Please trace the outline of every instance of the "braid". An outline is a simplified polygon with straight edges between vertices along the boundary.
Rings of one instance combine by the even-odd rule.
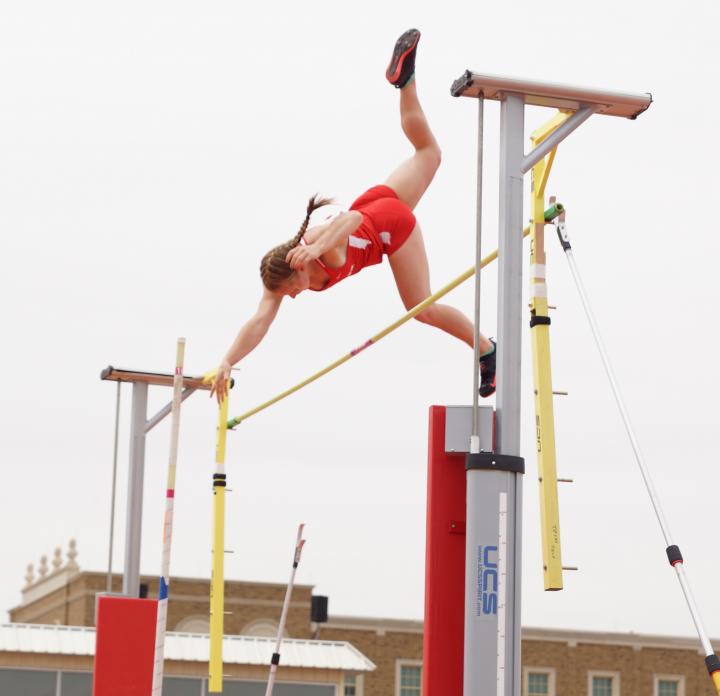
[[[312,213],[317,209],[333,202],[330,198],[319,198],[317,193],[309,199],[304,220],[297,234],[289,241],[274,248],[265,254],[261,262],[260,272],[263,283],[268,290],[273,291],[279,289],[282,284],[291,277],[294,271],[285,260],[289,251],[299,245],[306,232]]]

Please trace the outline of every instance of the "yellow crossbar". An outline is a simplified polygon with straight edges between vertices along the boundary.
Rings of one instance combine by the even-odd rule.
[[[233,428],[245,420],[282,400],[337,368],[370,346],[374,344],[419,314],[475,274],[475,266],[473,266],[442,288],[428,297],[410,310],[399,319],[375,335],[358,347],[296,385],[237,417],[228,421],[228,428]],[[498,256],[497,249],[482,259],[480,267],[483,268],[493,262]],[[526,227],[523,231],[523,238],[530,234],[530,227]]]

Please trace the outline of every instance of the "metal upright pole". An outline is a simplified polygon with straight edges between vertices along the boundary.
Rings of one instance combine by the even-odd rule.
[[[483,150],[484,140],[484,99],[481,93],[478,97],[478,138],[477,161],[476,232],[475,282],[474,293],[474,322],[473,383],[472,408],[472,431],[469,452],[478,454],[480,446],[478,433],[479,429],[479,387],[480,383],[479,370],[480,351],[479,347],[481,300],[481,277],[482,255],[481,247],[482,233]]]
[[[524,119],[524,103],[521,97],[510,94],[501,104],[500,192],[499,223],[498,318],[497,432],[497,451],[504,454],[520,455],[521,350],[522,326],[522,226],[523,176],[521,169],[523,159]]]
[[[148,387],[148,383],[134,382],[133,386],[131,424],[131,435],[126,516],[126,529],[123,586],[123,594],[130,597],[139,597],[140,575],[140,559],[145,448]]]
[[[524,315],[522,304],[522,272],[523,250],[522,244],[523,182],[522,165],[524,157],[524,100],[520,96],[508,95],[501,105],[500,195],[499,214],[498,340],[499,348],[498,358],[497,427],[496,451],[502,455],[520,456],[521,368],[522,320]],[[508,696],[521,696],[521,567],[522,535],[522,474],[507,472],[508,484],[507,532],[506,625],[506,662],[508,683],[505,692]]]
[[[116,406],[115,425],[113,455],[113,470],[112,475],[111,498],[110,528],[109,535],[108,566],[106,585],[106,592],[110,593],[112,590],[112,568],[114,545],[115,512],[116,494],[117,470],[118,447],[119,425],[121,390],[121,382],[118,380],[116,391]]]
[[[523,176],[520,168],[523,157],[524,100],[511,94],[501,105],[499,293],[497,429],[495,452],[471,452],[466,456],[467,486],[465,582],[465,638],[463,684],[464,696],[520,696],[520,573],[522,488],[520,483],[525,464],[520,456],[520,345],[522,310],[522,224]]]

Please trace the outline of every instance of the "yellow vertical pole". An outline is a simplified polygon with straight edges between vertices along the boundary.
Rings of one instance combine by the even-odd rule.
[[[544,586],[545,590],[561,590],[563,586],[555,442],[554,417],[549,328],[550,322],[546,278],[546,257],[544,245],[545,208],[544,200],[545,187],[555,155],[555,150],[534,166],[532,172],[531,203],[532,218],[531,223],[530,282],[531,329],[536,417],[536,444],[538,463]],[[533,134],[531,140],[533,146],[538,145],[568,117],[564,114],[559,114]]]
[[[213,693],[223,693],[223,659],[222,650],[224,627],[224,567],[225,545],[225,489],[226,485],[225,460],[229,394],[227,394],[219,408],[216,443],[216,467],[213,477],[213,526],[212,573],[210,589],[210,651],[208,692]]]

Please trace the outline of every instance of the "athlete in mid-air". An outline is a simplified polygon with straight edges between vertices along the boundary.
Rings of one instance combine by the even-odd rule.
[[[384,184],[372,187],[355,200],[350,209],[324,224],[308,228],[311,213],[332,201],[313,196],[308,203],[305,218],[297,234],[291,240],[272,249],[262,259],[260,273],[263,285],[263,295],[256,312],[242,327],[219,365],[212,389],[220,402],[225,396],[232,366],[242,359],[260,343],[274,320],[285,296],[293,298],[305,290],[323,291],[368,266],[381,263],[383,255],[387,255],[401,299],[407,309],[411,309],[431,294],[428,262],[420,226],[412,212],[429,186],[441,162],[441,152],[418,100],[415,76],[415,59],[420,33],[417,29],[409,29],[397,39],[386,75],[388,81],[399,90],[401,128],[414,149],[414,155],[391,173]],[[416,316],[419,321],[436,327],[458,338],[472,348],[474,344],[474,325],[463,313],[453,307],[435,303]],[[480,395],[486,397],[495,392],[495,343],[480,334],[479,345],[481,381]]]

